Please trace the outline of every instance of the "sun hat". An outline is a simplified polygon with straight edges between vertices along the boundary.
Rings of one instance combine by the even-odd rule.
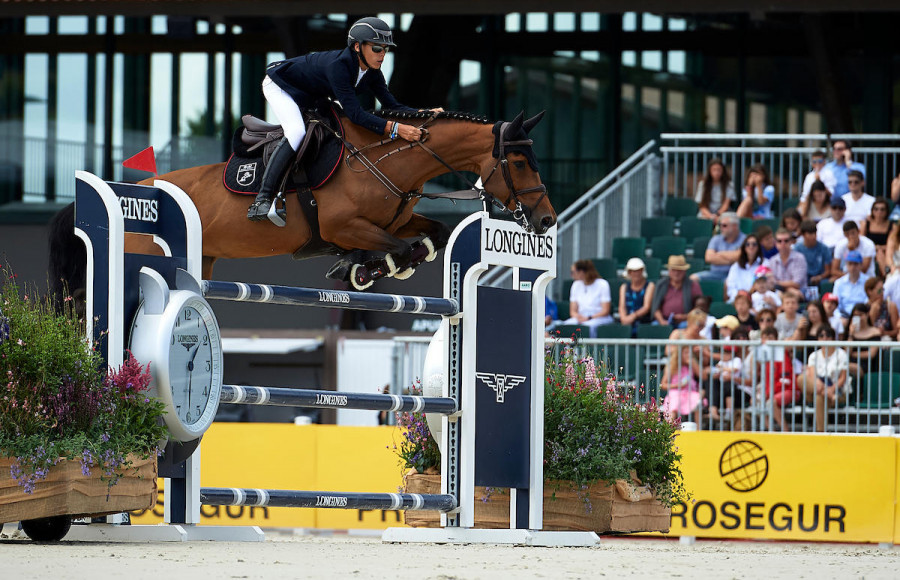
[[[740,325],[739,319],[733,315],[728,315],[716,320],[715,324],[719,328],[728,328],[732,330],[737,329]]]
[[[690,269],[690,265],[686,261],[684,255],[670,255],[668,259],[666,267],[671,270],[680,270],[685,271]]]
[[[633,257],[627,261],[625,269],[627,271],[632,271],[641,270],[645,269],[645,263],[641,259],[637,257]]]

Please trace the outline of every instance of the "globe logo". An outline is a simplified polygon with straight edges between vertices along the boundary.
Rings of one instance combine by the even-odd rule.
[[[748,492],[759,488],[767,477],[769,464],[767,456],[759,445],[749,440],[739,440],[727,446],[720,457],[719,466],[720,474],[728,487],[737,492]]]

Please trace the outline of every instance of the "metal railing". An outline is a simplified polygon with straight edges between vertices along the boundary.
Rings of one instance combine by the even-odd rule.
[[[687,399],[696,398],[696,407],[688,403],[687,413],[677,413],[685,420],[695,421],[701,430],[729,430],[803,432],[875,433],[884,425],[900,426],[900,342],[771,341],[764,344],[759,341],[743,341],[608,339],[579,339],[579,341],[548,339],[546,344],[557,356],[564,347],[576,348],[579,356],[590,356],[603,363],[623,393],[637,403],[657,402],[664,413],[668,392],[684,389]],[[430,337],[396,338],[393,392],[401,394],[420,379]],[[815,380],[807,381],[810,356],[824,348],[841,349],[847,356],[846,375],[832,402],[825,383],[822,396],[817,395]],[[728,374],[722,372],[730,365],[721,363],[727,347],[736,347],[729,360],[741,359],[740,372]],[[840,370],[834,377],[812,377],[840,381]],[[694,361],[685,365],[687,356]]]
[[[766,166],[776,190],[776,198],[780,203],[785,197],[798,197],[804,179],[811,169],[809,162],[810,154],[821,149],[830,159],[832,142],[839,139],[849,140],[853,146],[854,160],[863,163],[866,168],[866,191],[873,195],[890,197],[890,181],[900,172],[900,135],[889,134],[685,134],[663,133],[660,149],[663,160],[664,191],[675,197],[694,197],[698,183],[702,180],[708,162],[714,158],[722,159],[729,171],[739,197],[747,170],[752,164],[761,163]]]
[[[659,169],[659,158],[655,153],[656,141],[650,141],[558,215],[558,226],[556,256],[558,272],[567,272],[569,267],[575,260],[609,255],[613,238],[639,235],[641,218],[652,215],[661,200]],[[512,275],[510,269],[497,269],[488,273],[484,279],[486,284],[501,286],[509,283]],[[562,286],[555,282],[549,291],[555,295],[553,288]]]

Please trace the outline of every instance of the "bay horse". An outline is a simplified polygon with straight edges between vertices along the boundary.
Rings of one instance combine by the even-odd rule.
[[[357,249],[387,253],[382,267],[342,260],[329,273],[329,277],[349,279],[357,289],[365,289],[380,275],[408,277],[419,263],[432,260],[446,244],[451,230],[446,225],[413,212],[425,181],[449,172],[469,171],[478,174],[483,186],[475,192],[512,214],[525,230],[544,233],[556,223],[556,215],[540,177],[528,134],[544,114],[526,120],[521,112],[513,121],[496,123],[465,113],[423,111],[415,113],[381,112],[388,120],[419,121],[423,142],[380,141],[377,135],[342,118],[345,142],[351,146],[328,183],[312,192],[318,209],[320,237],[351,258]],[[245,215],[254,196],[234,195],[224,187],[222,179],[225,163],[176,170],[138,183],[151,186],[156,178],[173,183],[189,195],[198,210],[202,226],[202,277],[210,280],[216,259],[262,257],[296,253],[309,242],[313,233],[295,195],[286,196],[286,227],[279,227],[268,221],[249,221]],[[128,235],[125,252],[158,254],[162,251],[144,236]],[[51,226],[51,281],[59,278],[62,271],[54,230],[63,226]],[[67,282],[70,292],[83,285],[69,276]],[[71,232],[73,221],[64,219],[57,220]]]

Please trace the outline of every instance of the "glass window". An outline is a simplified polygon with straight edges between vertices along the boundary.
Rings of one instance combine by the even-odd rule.
[[[549,25],[548,13],[528,13],[526,17],[526,30],[529,32],[547,32]]]
[[[58,28],[59,34],[63,34],[82,35],[87,34],[88,28],[88,18],[85,16],[61,16],[58,20]]]
[[[641,53],[641,66],[646,69],[657,71],[662,71],[662,53],[659,51],[645,51]]]
[[[667,54],[667,68],[670,73],[677,74],[686,74],[686,51],[669,51]]]
[[[513,13],[511,14],[507,14],[505,18],[505,25],[506,31],[511,32],[519,32],[521,29],[521,14],[517,13]]]
[[[584,31],[600,31],[600,15],[597,13],[582,13],[581,16],[581,29]]]
[[[646,31],[659,31],[663,30],[663,19],[655,14],[649,13],[642,13],[642,29]]]
[[[42,35],[49,34],[49,18],[45,16],[28,16],[25,20],[25,30],[26,34],[35,35]]]
[[[574,13],[570,13],[558,13],[554,14],[554,22],[553,27],[555,31],[566,32],[570,32],[575,30],[575,26],[576,18]]]

